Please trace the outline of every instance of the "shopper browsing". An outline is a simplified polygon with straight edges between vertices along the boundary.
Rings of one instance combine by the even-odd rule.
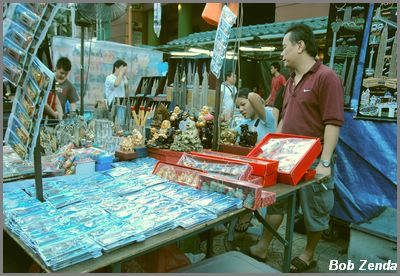
[[[257,138],[257,143],[259,143],[264,137],[268,133],[276,131],[276,123],[274,119],[273,115],[270,109],[266,107],[264,101],[257,93],[253,92],[248,88],[245,87],[240,89],[238,96],[236,100],[236,104],[241,114],[244,118],[242,120],[238,125],[236,129],[240,134],[241,130],[241,125],[247,124],[250,131],[254,131],[258,133]]]
[[[225,75],[225,80],[221,85],[220,89],[221,93],[221,105],[220,120],[228,122],[232,119],[234,111],[234,101],[237,91],[236,86],[235,88],[236,78],[236,74],[231,71],[228,71]]]
[[[48,98],[47,103],[45,107],[45,112],[52,117],[55,118],[61,119],[66,112],[66,104],[68,100],[70,104],[70,112],[75,114],[76,110],[76,103],[79,99],[79,97],[74,86],[72,84],[67,78],[71,70],[71,64],[70,60],[66,57],[62,57],[58,59],[56,64],[55,75],[55,88],[53,92]],[[54,96],[57,95],[57,97]]]
[[[293,71],[286,85],[282,114],[282,118],[277,128],[277,132],[318,137],[322,140],[323,147],[320,159],[314,164],[317,174],[324,175],[328,181],[324,183],[320,181],[299,190],[301,207],[307,232],[307,243],[300,255],[292,259],[291,272],[300,272],[308,270],[316,265],[314,253],[323,231],[329,228],[329,215],[334,203],[332,169],[333,165],[331,160],[338,140],[340,127],[344,123],[343,98],[343,88],[339,79],[335,72],[315,59],[317,51],[315,39],[312,30],[306,25],[295,25],[287,30],[283,39],[283,50],[281,54],[285,66]],[[268,207],[266,221],[276,230],[282,222],[286,202],[282,201]],[[259,259],[265,259],[269,245],[272,239],[272,234],[265,229],[262,238],[250,248],[250,254]]]
[[[275,101],[276,95],[279,88],[285,85],[286,81],[285,77],[280,73],[280,64],[277,62],[273,62],[270,67],[270,71],[272,76],[271,85],[271,91],[269,96],[266,101],[266,105],[271,106],[273,106]]]
[[[108,75],[105,82],[104,88],[105,98],[107,102],[108,107],[110,108],[114,98],[119,97],[124,97],[128,95],[126,95],[127,89],[127,85],[128,81],[126,76],[127,70],[127,63],[122,60],[117,60],[113,65],[113,70],[112,74]]]

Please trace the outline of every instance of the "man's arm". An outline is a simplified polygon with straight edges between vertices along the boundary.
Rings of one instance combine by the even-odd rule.
[[[324,138],[324,144],[321,156],[321,160],[326,160],[330,161],[331,159],[339,138],[340,128],[339,126],[333,125],[326,125],[325,127]],[[330,176],[332,172],[331,167],[325,168],[321,163],[317,166],[316,170],[317,174],[320,174]]]
[[[122,67],[124,68],[120,68],[122,69],[120,70],[118,75],[117,78],[114,83],[114,87],[118,87],[121,83],[123,80],[123,78],[126,72],[127,68],[128,67]]]

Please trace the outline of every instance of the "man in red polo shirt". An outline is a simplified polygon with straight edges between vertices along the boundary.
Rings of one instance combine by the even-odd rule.
[[[280,64],[277,62],[273,62],[271,65],[270,69],[272,77],[271,84],[271,91],[269,96],[266,101],[266,105],[269,106],[273,106],[275,101],[276,95],[280,87],[285,85],[286,81],[285,77],[280,73]]]
[[[283,41],[283,50],[281,54],[284,65],[292,71],[291,75],[286,84],[282,113],[282,118],[278,126],[277,132],[300,135],[319,137],[323,145],[323,149],[320,157],[314,164],[317,173],[326,176],[327,182],[312,184],[300,190],[300,202],[307,232],[307,243],[302,253],[291,260],[291,272],[302,272],[315,266],[314,252],[324,230],[329,229],[329,216],[334,203],[332,170],[333,166],[331,162],[339,136],[340,127],[344,121],[344,111],[343,88],[339,79],[335,72],[315,59],[317,52],[316,42],[312,30],[306,25],[295,25],[286,31]],[[266,221],[277,230],[283,220],[284,206],[288,202],[278,202],[267,209]],[[258,243],[250,247],[250,254],[259,259],[266,259],[268,247],[272,239],[271,232],[264,231],[263,236]]]

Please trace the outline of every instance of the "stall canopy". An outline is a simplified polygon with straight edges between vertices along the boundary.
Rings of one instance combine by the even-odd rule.
[[[317,38],[323,42],[327,30],[328,16],[324,16],[290,21],[262,24],[232,28],[229,40],[230,44],[228,49],[233,47],[236,41],[240,40],[242,45],[254,45],[261,44],[269,46],[275,46],[280,49],[285,31],[293,24],[304,24],[310,26]],[[209,31],[203,32],[194,33],[184,37],[173,40],[164,45],[158,47],[158,49],[170,51],[173,50],[184,50],[190,47],[194,47],[212,50],[214,43],[216,31]],[[260,51],[256,53],[252,52],[242,52],[240,56],[246,56],[251,57],[254,55],[260,55]],[[278,50],[275,54],[279,54]]]

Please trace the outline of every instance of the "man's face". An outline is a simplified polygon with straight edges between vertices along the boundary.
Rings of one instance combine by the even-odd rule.
[[[298,53],[299,47],[299,43],[297,43],[291,44],[293,43],[289,40],[290,34],[291,33],[287,33],[284,37],[282,43],[283,49],[281,53],[282,61],[284,62],[284,66],[289,68],[294,69],[296,60],[298,56],[299,52]]]
[[[56,80],[62,83],[67,78],[69,71],[65,71],[63,68],[57,68],[55,72],[55,76]]]
[[[275,67],[273,66],[271,66],[270,69],[271,74],[274,75],[275,75],[276,71],[277,71]]]
[[[234,85],[236,82],[236,76],[233,72],[231,75],[227,77],[227,82],[232,85]]]

